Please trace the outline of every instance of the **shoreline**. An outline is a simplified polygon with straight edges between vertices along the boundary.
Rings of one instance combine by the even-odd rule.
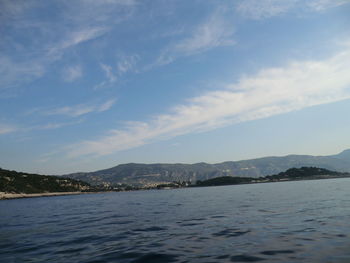
[[[85,194],[102,193],[100,192],[59,192],[41,193],[26,194],[24,193],[12,193],[0,192],[0,200],[7,200],[24,198],[28,198],[45,197],[61,196],[68,195],[76,195]]]
[[[282,182],[305,181],[320,180],[335,179],[346,178],[350,178],[348,174],[347,176],[322,177],[307,178],[289,179],[276,180],[276,179],[272,180],[264,181],[244,182],[232,184],[202,185],[194,185],[183,187],[176,187],[154,188],[145,188],[129,190],[130,191],[154,190],[169,190],[178,189],[195,188],[208,187],[227,186],[242,185],[253,184],[276,183]],[[6,200],[26,198],[50,197],[57,196],[71,195],[90,194],[117,192],[126,192],[124,191],[115,191],[107,190],[109,191],[86,192],[57,192],[35,193],[30,194],[20,193],[14,193],[0,192],[0,200]]]

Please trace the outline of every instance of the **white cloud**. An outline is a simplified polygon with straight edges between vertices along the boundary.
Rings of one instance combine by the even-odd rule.
[[[170,113],[156,116],[149,121],[131,123],[123,129],[112,130],[106,135],[97,140],[83,141],[68,148],[68,156],[73,157],[85,155],[106,155],[118,151],[132,148],[159,140],[184,134],[209,130],[236,123],[263,118],[316,105],[334,102],[350,98],[350,50],[348,48],[325,60],[292,62],[284,67],[263,69],[253,76],[243,77],[235,84],[228,85],[226,89],[209,92],[197,97],[192,98],[188,103],[175,107]]]
[[[115,103],[116,101],[115,99],[111,99],[101,104],[96,105],[88,104],[80,104],[72,106],[66,106],[58,108],[48,111],[43,114],[47,115],[64,115],[72,117],[77,117],[90,113],[97,112],[101,112],[109,110]]]
[[[9,88],[30,82],[43,76],[53,63],[61,59],[66,52],[77,46],[100,37],[104,35],[108,32],[117,24],[130,18],[133,13],[134,8],[137,6],[137,2],[132,0],[105,0],[101,1],[83,0],[72,1],[64,0],[54,1],[54,5],[58,6],[55,16],[45,17],[35,15],[40,10],[46,11],[50,5],[45,3],[41,4],[33,1],[4,0],[0,2],[0,16],[1,24],[5,33],[0,39],[0,43],[2,47],[3,53],[0,58],[0,89]]]
[[[117,99],[113,99],[109,100],[104,103],[98,107],[97,106],[97,111],[100,112],[106,111],[108,110],[115,104],[116,100]]]
[[[217,11],[206,21],[194,29],[191,35],[177,42],[172,44],[165,49],[159,57],[155,65],[162,65],[167,64],[172,62],[179,57],[188,56],[199,53],[204,52],[217,47],[234,45],[235,43],[232,37],[235,31],[234,26],[226,21],[225,20],[221,11]]]
[[[310,8],[316,11],[321,11],[326,10],[326,9],[335,7],[340,6],[345,4],[349,4],[350,2],[349,0],[312,0],[307,3]]]
[[[32,1],[28,1],[8,0],[2,0],[0,3],[0,16],[3,20],[1,21],[6,22],[8,22],[14,18],[22,14],[26,11],[34,7],[38,4]]]
[[[50,65],[54,62],[60,59],[66,50],[84,42],[97,38],[107,32],[107,29],[101,28],[89,28],[79,31],[70,33],[66,36],[62,36],[63,40],[58,43],[47,43],[36,48],[38,50],[25,52],[21,54],[20,58],[16,58],[10,55],[0,55],[0,89],[8,88],[22,84],[41,77],[44,75]],[[82,73],[81,68],[77,67],[68,68],[63,77],[67,81],[72,81],[80,77]]]
[[[102,3],[103,4],[123,5],[128,6],[132,6],[137,4],[137,1],[135,0],[100,0],[97,2],[94,0],[81,0],[82,2],[86,2],[90,4],[97,4],[97,5]]]
[[[124,56],[119,58],[117,64],[117,68],[119,75],[121,75],[133,70],[134,70],[136,64],[139,59],[140,59],[138,55],[131,55],[129,56]]]
[[[105,74],[106,80],[103,81],[99,83],[94,86],[94,90],[96,90],[109,87],[113,84],[118,80],[118,72],[115,71],[117,70],[113,70],[112,66],[106,64],[100,63],[100,66],[102,70],[103,70]]]
[[[100,65],[103,71],[104,71],[109,82],[112,83],[116,81],[117,80],[117,76],[115,72],[114,74],[112,67],[109,65],[103,64],[101,63]]]
[[[267,18],[275,16],[282,14],[286,12],[296,4],[299,0],[246,0],[240,2],[237,6],[238,12],[247,17],[254,19],[260,19]]]
[[[63,40],[58,43],[56,43],[52,44],[52,46],[48,48],[48,55],[54,57],[52,58],[60,57],[65,50],[72,47],[80,44],[87,41],[95,39],[103,35],[109,31],[110,30],[106,27],[90,27],[70,32],[65,36]]]
[[[16,61],[10,57],[5,55],[1,56],[0,54],[0,90],[17,85],[35,78],[41,77],[45,73],[45,68],[43,64],[39,61]]]
[[[17,128],[11,125],[4,124],[0,124],[0,135],[5,134],[11,133],[17,131]]]
[[[93,106],[86,105],[80,104],[81,105],[71,106],[67,106],[55,109],[51,111],[47,112],[47,115],[65,115],[73,117],[77,117],[91,112],[95,111],[95,107]]]
[[[118,56],[117,62],[115,67],[114,68],[110,65],[104,64],[105,63],[100,63],[100,68],[104,71],[106,78],[107,79],[103,81],[94,86],[95,91],[96,90],[102,88],[107,88],[111,86],[113,84],[121,77],[125,74],[131,71],[136,71],[135,68],[136,64],[140,58],[139,57],[139,56],[135,54],[136,55],[122,56]]]
[[[10,125],[0,124],[0,135],[4,134],[13,133],[22,133],[40,130],[49,130],[58,129],[63,127],[70,126],[82,123],[84,120],[82,119],[81,119],[69,122],[52,122],[44,124],[28,126],[19,125],[13,126],[15,125]]]
[[[80,65],[73,65],[75,66],[71,66],[64,68],[62,75],[64,81],[68,82],[72,82],[82,77],[83,73],[82,68]]]
[[[49,130],[58,129],[63,127],[70,126],[82,123],[85,120],[81,119],[78,119],[80,120],[77,120],[69,122],[52,122],[44,124],[31,126],[27,127],[23,127],[20,129],[18,129],[18,131],[23,132],[29,132],[35,130]]]
[[[301,0],[245,0],[237,4],[236,8],[239,13],[246,17],[254,19],[263,19],[281,15],[291,10],[296,8],[300,8],[303,10],[322,11],[326,9],[336,7],[345,4],[349,3],[349,0],[311,0],[307,1]]]
[[[192,54],[205,51],[217,47],[222,46],[231,45],[235,43],[231,38],[234,32],[234,28],[231,24],[226,24],[222,18],[217,15],[211,17],[208,21],[201,25],[194,31],[192,36],[181,41],[175,45],[176,51],[186,54]]]

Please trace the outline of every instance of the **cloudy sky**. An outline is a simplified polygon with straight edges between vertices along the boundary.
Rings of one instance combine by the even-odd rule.
[[[50,1],[12,0],[0,0],[0,167],[22,171],[55,174],[96,170],[130,162],[181,162],[192,163],[204,161],[211,163],[273,155],[304,154],[325,155],[334,154],[350,147],[350,0],[162,0],[54,0]]]

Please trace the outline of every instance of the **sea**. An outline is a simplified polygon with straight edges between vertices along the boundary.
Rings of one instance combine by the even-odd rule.
[[[167,190],[152,190],[18,199],[0,201],[0,262],[40,262],[44,263],[65,262],[97,263],[128,262],[154,263],[161,262],[307,262],[327,263],[350,262],[350,178],[338,179],[283,182]]]

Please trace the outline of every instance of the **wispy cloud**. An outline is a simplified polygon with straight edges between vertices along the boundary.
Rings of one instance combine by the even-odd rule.
[[[47,111],[46,110],[45,115],[64,115],[72,117],[77,117],[88,114],[88,113],[99,112],[103,112],[108,110],[114,105],[116,101],[115,99],[111,99],[101,104],[96,105],[88,104],[80,104],[72,106],[66,106]]]
[[[98,28],[90,28],[84,30],[70,33],[68,36],[64,37],[60,43],[47,43],[38,48],[38,50],[32,53],[31,51],[25,52],[22,55],[19,59],[8,55],[0,55],[0,89],[8,88],[25,83],[43,76],[47,70],[48,67],[54,62],[60,59],[66,50],[84,42],[97,38],[107,32],[106,29]],[[82,72],[77,68],[70,68],[64,77],[68,81],[72,81],[80,77]]]
[[[106,79],[98,84],[94,86],[94,89],[107,88],[116,83],[117,80],[125,74],[131,71],[136,72],[135,68],[138,61],[140,59],[138,55],[134,54],[135,55],[123,56],[118,56],[116,64],[113,68],[113,66],[102,63],[100,63],[100,68],[104,71]]]
[[[0,3],[0,19],[2,19],[2,22],[8,22],[19,15],[23,14],[26,11],[34,7],[38,4],[32,1],[28,1],[8,0],[2,0]]]
[[[87,28],[87,29],[71,32],[67,35],[62,37],[63,40],[57,43],[47,43],[39,45],[34,52],[30,50],[19,52],[21,56],[18,58],[10,55],[0,54],[0,89],[4,89],[28,82],[43,76],[47,70],[48,67],[54,62],[60,59],[66,50],[87,41],[97,38],[107,32],[107,29],[103,28]],[[64,74],[63,78],[67,81],[72,81],[80,77],[82,73],[81,68],[75,66],[64,70]]]
[[[4,124],[0,124],[0,135],[11,133],[15,132],[16,130],[17,132],[17,127],[16,127],[12,125]]]
[[[100,65],[103,71],[104,71],[109,82],[112,83],[116,81],[117,79],[116,73],[114,73],[112,67],[109,65],[103,64],[101,63]]]
[[[76,125],[81,123],[85,120],[81,119],[79,119],[79,120],[68,122],[52,122],[40,125],[38,125],[22,129],[22,131],[43,130],[48,130],[59,129],[68,126]]]
[[[321,11],[325,10],[329,8],[332,8],[346,4],[350,4],[350,1],[348,0],[312,0],[307,3],[310,8],[316,11]]]
[[[68,122],[52,122],[36,125],[24,126],[23,124],[14,126],[15,125],[1,124],[0,125],[0,135],[14,133],[26,133],[34,131],[43,130],[50,130],[59,129],[68,126],[76,125],[81,123],[85,120],[81,119],[77,120]]]
[[[6,33],[0,39],[2,50],[0,57],[0,89],[10,88],[25,83],[27,83],[44,75],[51,65],[61,59],[66,52],[82,44],[99,38],[103,36],[113,28],[116,24],[129,18],[138,2],[131,0],[105,0],[101,1],[81,0],[74,1],[62,0],[54,2],[58,7],[55,16],[45,17],[35,15],[39,10],[48,8],[48,5],[30,1],[5,0],[0,2],[0,22],[2,26],[2,31]]]
[[[137,1],[135,0],[100,0],[97,2],[94,0],[81,0],[81,2],[85,2],[86,3],[98,5],[102,3],[105,4],[123,5],[128,6],[132,6],[137,4]]]
[[[111,65],[100,63],[100,66],[102,70],[105,74],[105,77],[106,79],[99,83],[94,86],[94,90],[102,89],[103,88],[107,88],[114,84],[118,79],[118,73],[113,68]]]
[[[132,148],[156,141],[184,134],[209,130],[244,121],[254,120],[301,109],[315,105],[329,103],[350,98],[350,77],[349,73],[350,63],[350,49],[348,48],[327,59],[319,61],[300,61],[292,62],[284,67],[263,69],[256,74],[249,77],[242,77],[237,83],[230,85],[225,89],[209,92],[197,97],[190,99],[188,103],[176,106],[170,113],[156,116],[147,122],[132,122],[124,129],[110,130],[107,135],[93,141],[83,141],[68,148],[68,156],[73,157],[85,155],[106,155],[118,151]]]
[[[124,74],[135,69],[135,66],[140,58],[138,55],[134,54],[135,55],[123,56],[119,56],[117,60],[117,68],[119,75]]]
[[[103,35],[110,30],[106,27],[90,27],[79,30],[68,33],[65,37],[61,42],[52,44],[52,45],[48,50],[48,55],[54,57],[59,56],[67,49],[87,41],[95,39]]]
[[[179,57],[192,55],[207,51],[211,49],[216,48],[221,46],[225,46],[234,45],[235,41],[233,37],[235,30],[234,26],[225,20],[223,12],[221,10],[215,12],[203,23],[198,26],[193,30],[189,36],[178,41],[170,45],[163,50],[156,63],[156,65],[162,65],[167,64],[172,62]]]
[[[64,81],[68,82],[72,82],[82,77],[83,73],[82,68],[80,65],[73,65],[75,66],[71,66],[64,68],[64,69],[62,73],[62,77]]]
[[[275,16],[280,15],[286,12],[296,4],[299,0],[248,0],[242,1],[237,5],[237,11],[243,15],[250,18],[255,19],[260,19],[267,18]]]
[[[99,112],[103,112],[108,110],[115,104],[116,100],[117,99],[112,99],[110,100],[109,100],[102,104],[97,107],[97,111]]]
[[[295,8],[300,8],[303,10],[321,11],[348,3],[348,0],[311,0],[307,1],[301,0],[245,0],[238,3],[236,8],[239,13],[246,17],[254,19],[263,19],[281,15]]]
[[[16,61],[12,58],[8,56],[4,55],[0,55],[0,90],[15,86],[20,84],[42,76],[45,72],[45,68],[43,63],[39,61]]]

